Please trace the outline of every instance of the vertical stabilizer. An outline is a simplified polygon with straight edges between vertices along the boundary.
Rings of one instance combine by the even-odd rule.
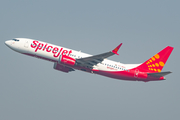
[[[140,71],[152,73],[158,72],[162,72],[161,71],[163,68],[173,49],[173,47],[169,46],[168,46],[162,50],[158,53],[156,54],[152,57],[143,63],[139,66],[136,68],[139,69]]]

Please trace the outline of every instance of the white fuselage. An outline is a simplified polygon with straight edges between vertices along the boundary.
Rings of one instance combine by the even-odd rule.
[[[80,51],[77,51],[63,47],[51,44],[44,42],[41,41],[24,38],[18,38],[16,39],[21,40],[17,42],[12,40],[8,42],[10,48],[14,50],[23,54],[29,55],[47,60],[54,62],[57,62],[59,58],[60,55],[63,54],[69,55],[71,57],[75,59],[78,59],[87,57],[92,56],[92,55],[84,53]],[[97,63],[99,64],[93,66],[93,69],[108,71],[122,71],[131,69],[139,65],[140,64],[130,64],[128,65],[106,59],[104,59],[101,63]],[[85,65],[84,67],[86,67]]]

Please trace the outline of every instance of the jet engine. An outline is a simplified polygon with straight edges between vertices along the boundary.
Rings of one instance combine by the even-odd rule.
[[[67,72],[75,71],[75,70],[69,67],[64,66],[59,64],[56,62],[54,64],[54,69],[64,72],[69,73]]]
[[[60,55],[58,62],[59,64],[63,64],[68,66],[72,66],[76,65],[76,60],[66,55]]]

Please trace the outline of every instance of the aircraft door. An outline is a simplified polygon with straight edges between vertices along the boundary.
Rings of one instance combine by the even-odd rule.
[[[24,45],[25,48],[28,48],[28,44],[29,45],[27,40]]]
[[[138,78],[139,70],[137,68],[134,73],[134,77],[137,78]]]

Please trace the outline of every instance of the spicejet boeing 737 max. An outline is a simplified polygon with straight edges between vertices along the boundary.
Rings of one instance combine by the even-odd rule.
[[[115,54],[119,55],[117,54],[118,51],[122,44],[118,45],[114,50],[101,54],[92,56],[93,55],[91,55],[70,49],[40,41],[31,39],[23,38],[14,38],[16,39],[9,40],[5,42],[6,45],[13,50],[20,53],[31,56],[54,62],[54,69],[64,72],[68,73],[69,72],[74,71],[74,69],[80,70],[105,76],[117,79],[129,80],[134,81],[142,81],[146,82],[151,81],[165,80],[164,76],[172,72],[169,71],[167,72],[161,72],[165,64],[173,49],[173,47],[169,46],[168,46],[158,53],[143,63],[141,64],[124,64],[106,59],[107,58]]]

